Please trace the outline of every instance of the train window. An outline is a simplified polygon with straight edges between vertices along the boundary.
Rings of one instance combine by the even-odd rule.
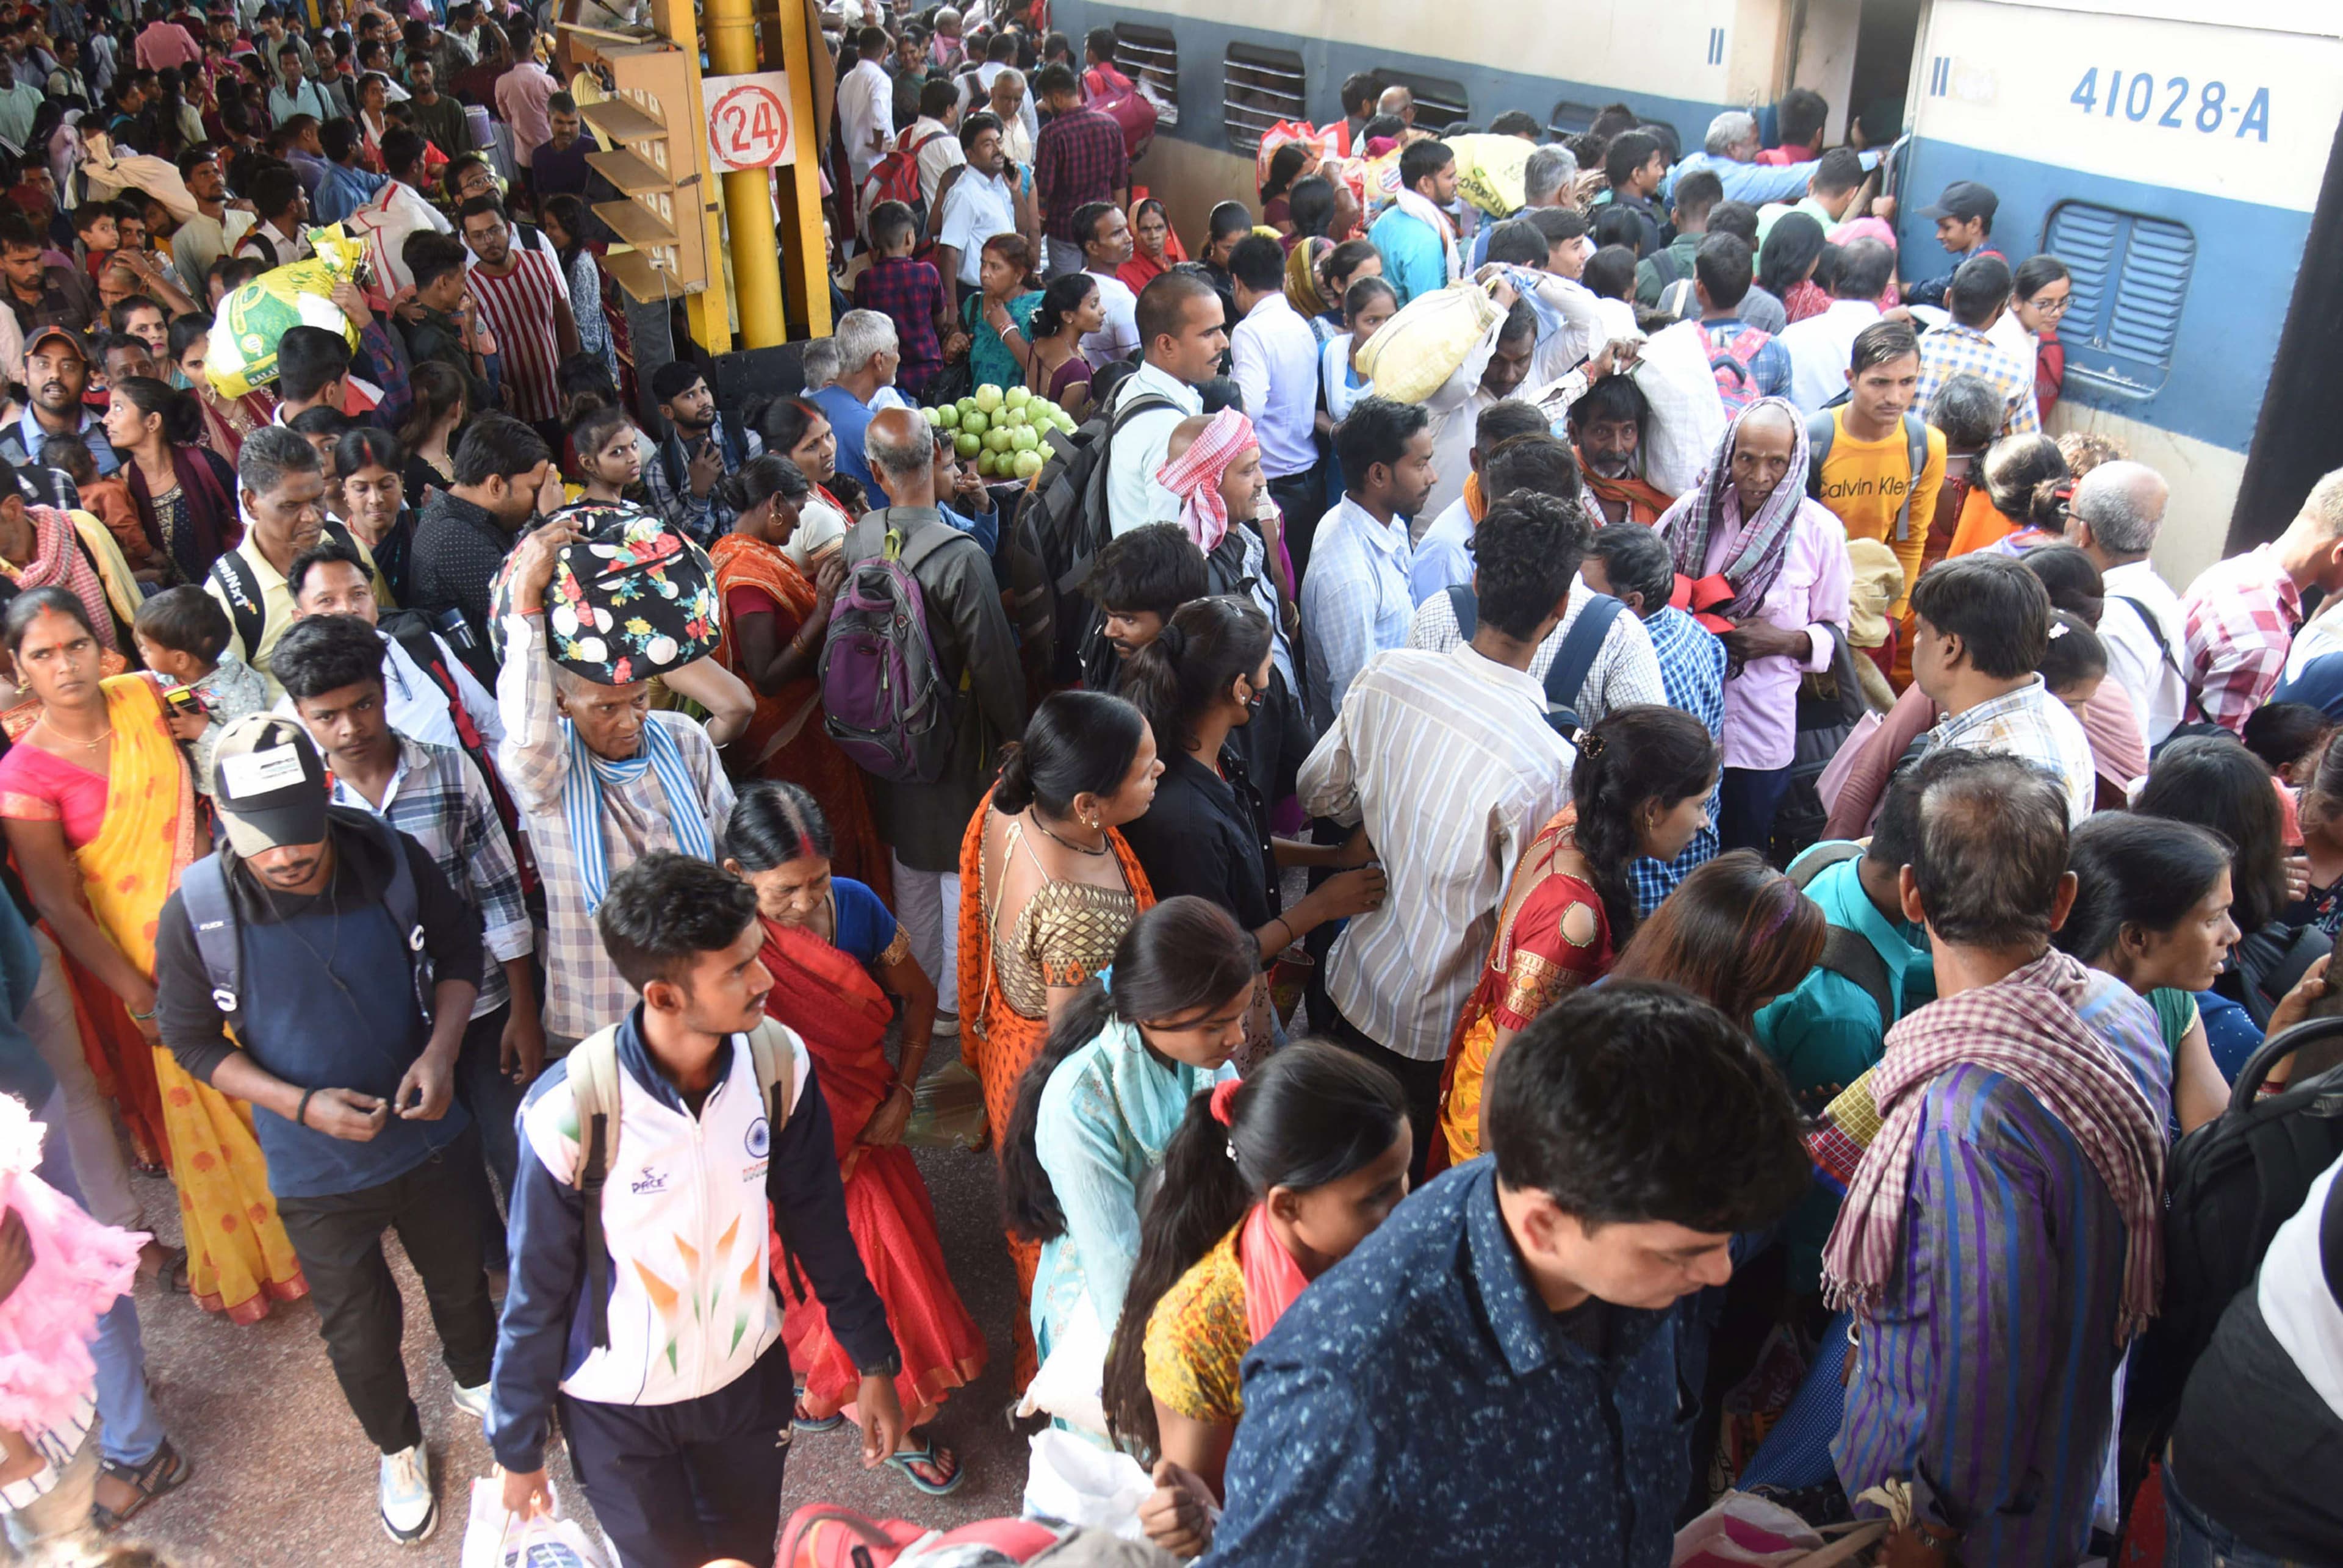
[[[1179,124],[1178,92],[1178,54],[1176,38],[1166,29],[1125,22],[1114,23],[1117,66],[1131,76],[1157,108],[1159,129],[1171,129]]]
[[[2072,301],[2059,335],[2067,347],[2069,370],[2126,395],[2147,396],[2162,387],[2168,375],[2194,263],[2194,235],[2182,224],[2081,202],[2065,202],[2053,209],[2046,234],[2045,247],[2070,267],[2073,286]]]
[[[1600,111],[1595,106],[1565,100],[1555,104],[1549,116],[1547,129],[1554,139],[1560,140],[1587,133]]]
[[[1416,128],[1439,133],[1471,118],[1468,91],[1458,82],[1380,67],[1373,73],[1388,86],[1405,86],[1414,97]]]
[[[1267,128],[1281,120],[1294,120],[1305,117],[1305,72],[1300,55],[1234,42],[1228,48],[1224,67],[1223,126],[1230,146],[1241,151],[1255,152]]]

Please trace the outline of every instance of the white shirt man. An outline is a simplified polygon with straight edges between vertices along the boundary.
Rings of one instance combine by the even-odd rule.
[[[952,248],[958,256],[957,280],[963,288],[980,287],[982,247],[992,236],[1017,232],[1014,192],[1006,175],[981,176],[971,166],[960,174],[945,195],[937,238],[940,245]]]
[[[1835,298],[1824,313],[1790,324],[1778,337],[1792,362],[1790,397],[1802,413],[1812,415],[1846,390],[1855,337],[1882,317],[1875,301]]]
[[[1667,705],[1666,690],[1648,629],[1639,616],[1623,609],[1614,615],[1571,704],[1584,725],[1591,725],[1620,708],[1644,704]],[[1409,629],[1408,647],[1443,654],[1466,643],[1449,597],[1443,592],[1429,596],[1417,606]],[[1582,613],[1597,597],[1582,578],[1572,582],[1564,618],[1537,648],[1527,673],[1541,685]]]
[[[923,199],[932,206],[939,183],[947,170],[966,161],[963,149],[952,128],[935,119],[924,116],[915,120],[907,134],[909,146],[919,149],[915,156]]]
[[[1115,393],[1111,407],[1118,411],[1139,397],[1151,395],[1168,398],[1172,407],[1139,413],[1115,435],[1111,450],[1108,489],[1111,532],[1116,536],[1151,522],[1177,517],[1181,504],[1154,477],[1163,461],[1172,433],[1182,420],[1202,413],[1199,391],[1151,362],[1143,360],[1136,372],[1126,378]]]
[[[1115,275],[1090,270],[1086,273],[1097,284],[1105,322],[1099,331],[1083,335],[1081,345],[1085,357],[1094,367],[1131,358],[1138,350],[1139,336],[1135,319],[1136,294]]]
[[[846,139],[850,176],[858,192],[875,164],[892,142],[892,81],[876,60],[861,59],[838,85],[837,101],[842,134]]]
[[[2177,661],[2185,645],[2185,620],[2178,595],[2161,578],[2150,561],[2144,559],[2107,569],[2102,576],[2106,606],[2097,629],[2107,654],[2109,678],[2116,679],[2129,697],[2150,749],[2161,743],[2184,719],[2187,690]]]
[[[1272,480],[1307,472],[1318,459],[1313,438],[1319,349],[1314,333],[1281,291],[1260,297],[1235,327],[1231,340],[1233,377],[1242,392],[1259,440],[1264,472]]]

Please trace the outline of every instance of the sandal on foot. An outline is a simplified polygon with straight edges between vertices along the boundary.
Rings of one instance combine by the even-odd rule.
[[[951,1451],[930,1440],[920,1448],[901,1450],[890,1456],[887,1462],[901,1471],[910,1483],[921,1493],[933,1497],[948,1495],[958,1488],[965,1479],[966,1472]],[[950,1478],[940,1483],[929,1481],[912,1467],[922,1464],[940,1473],[945,1469],[947,1459],[950,1462]]]
[[[807,1433],[820,1433],[833,1431],[846,1423],[843,1412],[834,1412],[830,1417],[817,1419],[809,1416],[800,1400],[793,1410],[792,1427],[796,1432]]]
[[[93,1503],[93,1519],[100,1532],[110,1532],[139,1513],[150,1503],[177,1489],[192,1477],[192,1463],[166,1439],[150,1461],[135,1467],[109,1460],[102,1462],[100,1477],[115,1479],[133,1488],[137,1496],[128,1508],[118,1512]]]

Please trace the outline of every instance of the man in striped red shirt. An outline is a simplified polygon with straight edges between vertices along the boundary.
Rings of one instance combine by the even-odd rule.
[[[501,205],[490,195],[468,199],[459,210],[462,236],[474,258],[468,278],[481,315],[499,345],[509,412],[538,427],[558,451],[560,443],[555,371],[561,357],[578,352],[579,341],[567,286],[552,262],[540,250],[514,246],[512,227]]]

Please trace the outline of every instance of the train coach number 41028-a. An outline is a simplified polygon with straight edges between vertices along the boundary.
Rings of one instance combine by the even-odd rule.
[[[2251,135],[2265,144],[2269,140],[2270,95],[2268,86],[2257,88],[2249,98],[2232,95],[2226,84],[2217,80],[2196,84],[2185,76],[2175,75],[2159,82],[2151,73],[2109,69],[2102,94],[2100,67],[2089,67],[2069,97],[2087,114],[2097,113],[2112,119],[2120,114],[2130,121],[2177,129],[2191,126],[2201,134],[2217,134],[2227,126],[2239,140]]]

